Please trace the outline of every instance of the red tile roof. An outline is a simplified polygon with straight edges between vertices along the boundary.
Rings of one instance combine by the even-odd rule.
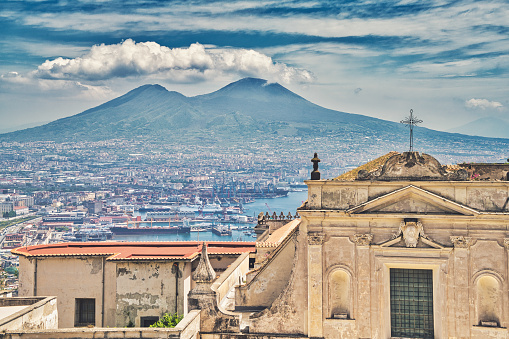
[[[25,247],[19,247],[10,251],[14,254],[29,257],[82,256],[107,256],[107,260],[191,260],[198,256],[202,248],[203,242],[190,241],[188,242],[85,242],[61,243],[46,245],[37,245]],[[255,252],[255,242],[206,242],[209,255],[220,254],[241,254],[247,252]]]

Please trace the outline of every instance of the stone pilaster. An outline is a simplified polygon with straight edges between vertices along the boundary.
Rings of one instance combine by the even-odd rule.
[[[353,238],[352,239],[355,244],[359,246],[368,246],[370,245],[373,238],[373,235],[371,234],[354,234]]]
[[[507,249],[505,250],[509,250],[509,238],[504,238],[504,243],[503,241],[504,247]]]
[[[456,304],[454,308],[456,321],[455,328],[455,337],[460,338],[470,338],[470,311],[469,282],[470,278],[469,267],[469,249],[474,241],[471,237],[459,236],[451,236],[450,239],[454,246],[454,250],[453,254],[454,258],[454,284],[455,296],[454,300]]]
[[[450,236],[450,239],[453,244],[455,249],[460,248],[464,248],[468,249],[474,242],[473,238],[469,237],[461,236]]]
[[[372,337],[371,328],[371,271],[370,246],[373,236],[372,234],[363,234],[359,235],[357,233],[354,237],[354,242],[358,245],[356,246],[357,254],[357,260],[356,264],[357,268],[357,297],[358,303],[355,317],[359,338],[368,338]]]
[[[323,320],[323,287],[322,246],[324,241],[325,235],[319,232],[309,232],[308,235],[308,337],[323,337],[323,331],[322,324]]]

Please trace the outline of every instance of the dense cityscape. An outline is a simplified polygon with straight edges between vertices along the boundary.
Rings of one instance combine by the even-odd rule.
[[[150,226],[143,221],[155,222],[161,233],[169,232],[212,231],[219,235],[232,235],[232,228],[249,237],[257,217],[244,211],[245,205],[258,199],[286,196],[289,191],[306,189],[302,181],[309,177],[312,145],[321,144],[321,140],[277,137],[272,140],[246,141],[226,146],[214,145],[187,145],[156,143],[143,140],[133,141],[121,139],[91,142],[86,141],[61,143],[51,142],[2,143],[0,178],[0,200],[2,235],[1,239],[3,276],[2,285],[8,290],[16,291],[17,286],[16,271],[17,257],[10,254],[10,249],[22,246],[67,241],[103,241],[111,239],[113,234],[111,226],[115,225],[117,233],[126,234],[125,228]],[[365,148],[370,139],[365,137],[356,143],[343,144],[331,135],[321,149],[322,164],[320,169],[324,178],[332,178],[383,153],[383,144]],[[478,155],[481,159],[493,157],[493,152],[487,151]],[[451,161],[458,159],[461,153],[443,157]],[[361,147],[366,149],[361,153],[357,152]]]
[[[303,180],[309,176],[308,154],[299,155],[301,160],[286,152],[275,156],[275,152],[262,148],[254,148],[255,152],[244,155],[233,147],[225,149],[223,153],[217,153],[217,148],[181,146],[178,152],[161,151],[164,145],[151,148],[151,144],[115,140],[102,142],[58,143],[49,142],[17,143],[2,143],[0,178],[0,193],[2,264],[5,276],[3,282],[5,289],[15,291],[17,287],[16,271],[17,257],[10,254],[10,250],[16,247],[66,241],[104,241],[112,238],[111,226],[122,225],[116,231],[122,233],[122,228],[144,227],[139,221],[155,222],[161,233],[170,232],[172,227],[178,227],[180,232],[199,231],[215,231],[219,235],[231,235],[232,229],[239,229],[248,241],[256,218],[243,210],[245,205],[261,198],[275,198],[287,195],[290,190],[303,190]],[[190,229],[185,229],[184,223],[187,218]]]

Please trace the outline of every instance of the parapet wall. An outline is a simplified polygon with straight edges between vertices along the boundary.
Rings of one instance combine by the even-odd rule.
[[[183,320],[174,328],[77,328],[46,330],[8,331],[4,333],[0,333],[0,339],[71,339],[94,338],[115,338],[122,339],[126,338],[135,339],[197,339],[199,334],[200,326],[200,310],[195,310],[189,312]]]
[[[249,270],[249,253],[244,253],[238,257],[236,261],[230,265],[226,271],[222,273],[216,281],[211,285],[212,290],[216,291],[218,299],[218,305],[221,306],[225,298],[231,289],[233,287],[241,284],[243,279],[245,279],[246,274]]]
[[[31,297],[27,298],[21,297],[14,297],[10,298],[0,298],[0,307],[7,310],[10,308],[17,311],[0,320],[0,331],[18,330],[45,329],[54,329],[58,328],[58,321],[57,302],[56,297]]]
[[[245,285],[241,285],[237,287],[235,295],[235,304],[238,310],[265,307],[269,307],[280,294],[287,285],[293,265],[292,265],[295,254],[295,243],[291,240],[281,245],[271,257],[267,258],[268,262],[263,266],[252,272],[251,280]]]

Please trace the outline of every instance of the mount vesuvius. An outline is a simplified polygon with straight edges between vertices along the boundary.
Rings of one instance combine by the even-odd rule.
[[[152,140],[161,142],[177,140],[182,143],[206,142],[210,144],[219,144],[242,140],[275,140],[297,136],[326,148],[327,139],[335,139],[353,152],[362,151],[362,147],[375,147],[390,150],[405,150],[408,137],[408,130],[399,123],[327,109],[312,103],[276,83],[269,83],[265,80],[253,78],[244,78],[209,94],[187,97],[177,92],[170,91],[159,85],[144,85],[108,102],[75,115],[57,120],[44,125],[0,135],[0,141],[90,141],[122,138]],[[416,128],[416,149],[434,154],[464,152],[471,154],[477,152],[496,152],[509,147],[509,140],[478,137],[436,131],[424,128]]]

